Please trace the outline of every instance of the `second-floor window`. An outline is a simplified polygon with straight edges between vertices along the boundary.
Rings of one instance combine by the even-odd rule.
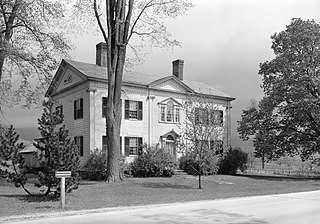
[[[59,123],[62,123],[63,109],[63,105],[60,105],[56,107],[56,115],[60,117],[59,119]]]
[[[143,118],[143,105],[141,101],[139,101],[125,100],[125,119],[131,119],[142,120]]]
[[[168,101],[166,105],[164,104],[162,104],[158,107],[160,107],[160,122],[175,123],[180,123],[180,111],[181,107],[176,105],[174,105],[172,101]]]
[[[204,124],[217,125],[221,126],[223,123],[223,111],[221,110],[215,110],[211,109],[211,110],[204,108],[195,108],[195,123],[198,124]]]
[[[76,100],[74,102],[74,118],[75,120],[80,119],[84,118],[83,117],[83,98],[80,98],[82,99]]]

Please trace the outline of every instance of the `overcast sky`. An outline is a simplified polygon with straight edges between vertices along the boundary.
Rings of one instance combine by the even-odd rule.
[[[260,87],[261,79],[258,74],[259,64],[274,57],[273,53],[270,48],[271,44],[270,36],[285,29],[285,26],[290,24],[292,18],[313,19],[320,23],[320,0],[191,0],[195,5],[186,16],[167,22],[168,31],[177,39],[182,42],[182,48],[176,48],[173,52],[154,48],[146,58],[144,64],[133,68],[137,71],[154,74],[170,75],[172,70],[172,61],[179,58],[184,60],[184,79],[200,81],[208,84],[215,88],[220,90],[237,99],[233,102],[232,117],[232,136],[237,136],[236,129],[236,121],[240,120],[241,111],[249,106],[250,99],[261,100],[262,94]],[[95,63],[95,44],[103,40],[101,36],[97,35],[93,37],[84,35],[74,40],[75,49],[71,52],[74,60],[91,63]],[[41,109],[35,110],[22,110],[18,108],[8,109],[4,115],[7,122],[19,127],[37,126],[37,119],[41,114]]]

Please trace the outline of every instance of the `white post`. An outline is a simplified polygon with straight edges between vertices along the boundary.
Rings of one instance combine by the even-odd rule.
[[[61,186],[60,190],[61,196],[61,208],[64,209],[65,207],[65,177],[62,177],[61,180]]]

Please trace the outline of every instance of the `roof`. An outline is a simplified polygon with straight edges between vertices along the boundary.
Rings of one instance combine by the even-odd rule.
[[[171,74],[170,76],[149,74],[138,72],[124,72],[123,77],[123,83],[140,85],[148,87],[157,81],[161,79],[165,80],[167,78],[172,78],[178,81],[182,85],[196,93],[208,95],[218,96],[220,97],[229,98],[230,101],[236,99],[206,84],[201,82],[185,80],[181,80]],[[106,81],[105,72],[106,74],[106,68],[93,64],[76,61],[70,60],[62,60],[80,72],[89,79],[97,79],[102,81]]]

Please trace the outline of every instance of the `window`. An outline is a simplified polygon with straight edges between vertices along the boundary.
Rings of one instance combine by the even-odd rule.
[[[195,123],[198,124],[207,124],[222,125],[223,123],[223,111],[221,110],[210,110],[203,108],[195,108]]]
[[[165,113],[166,115],[165,110],[165,106],[161,106],[160,109],[160,121],[165,122]]]
[[[167,122],[173,122],[174,116],[174,110],[172,101],[169,101],[167,104]]]
[[[106,153],[107,151],[107,136],[102,136],[102,152]],[[122,155],[122,138],[120,135],[120,155]]]
[[[175,121],[176,123],[180,123],[180,108],[175,108]]]
[[[166,105],[160,105],[160,122],[176,123],[180,123],[180,106],[175,106],[171,100],[169,100]]]
[[[142,142],[142,138],[140,137],[125,137],[125,154],[126,156],[133,155],[138,155],[139,152],[140,154]]]
[[[74,141],[79,151],[81,157],[82,155],[83,157],[83,136],[76,136],[75,138],[74,136]]]
[[[215,150],[216,154],[219,155],[217,154],[222,154],[223,152],[223,141],[221,140],[211,140],[210,143],[210,148],[211,150]]]
[[[143,106],[141,101],[139,101],[125,100],[125,119],[131,119],[142,120],[143,118],[143,111],[142,113]]]
[[[80,119],[84,118],[83,117],[83,100],[81,97],[81,99],[74,101],[74,118],[75,120]]]
[[[59,105],[61,106],[57,106],[56,109],[56,113],[58,116],[62,116],[63,114],[63,105]]]
[[[215,110],[213,111],[214,119],[215,124],[219,125],[223,125],[223,111],[221,110]]]
[[[58,123],[62,123],[63,111],[63,105],[58,106],[56,108],[56,113],[55,111],[56,115],[60,118],[58,118]]]
[[[107,115],[107,99],[109,98],[105,97],[102,97],[102,116],[104,119]]]

